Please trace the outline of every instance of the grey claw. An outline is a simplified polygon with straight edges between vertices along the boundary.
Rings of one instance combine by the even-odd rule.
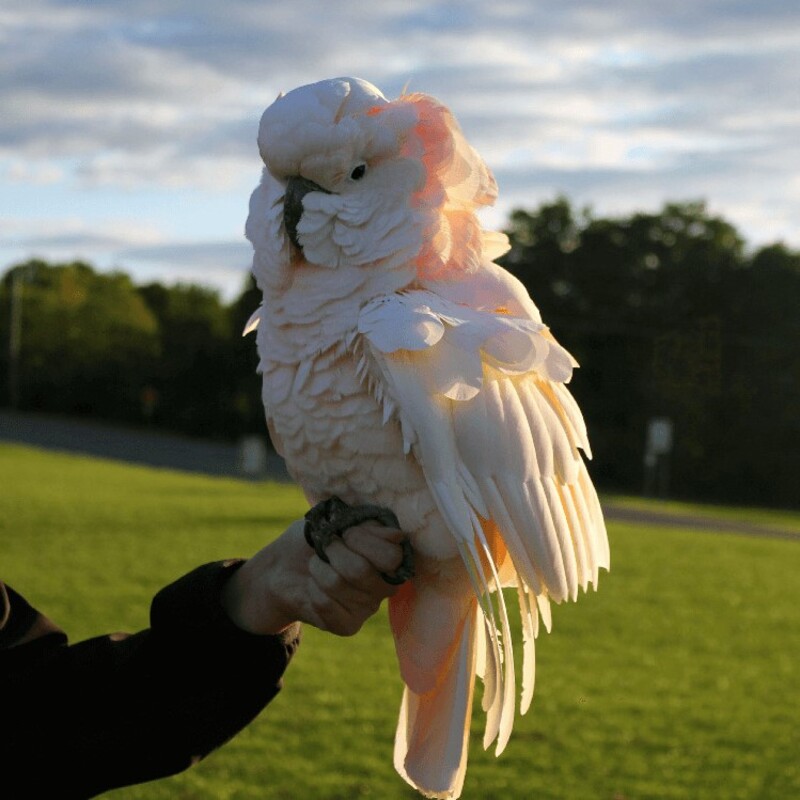
[[[380,575],[387,583],[394,585],[400,585],[415,576],[414,566],[413,551],[409,538],[405,537],[401,542],[403,553],[401,565],[392,573],[381,572]]]
[[[336,521],[350,507],[337,497],[333,496],[310,509],[305,515],[304,535],[307,542],[315,551],[319,558],[326,563],[330,563],[325,551],[335,535],[342,536],[346,528],[337,527]]]
[[[389,509],[373,505],[350,506],[334,495],[310,509],[305,515],[304,535],[308,543],[322,560],[329,563],[325,550],[335,536],[342,536],[346,530],[368,521],[375,521],[387,527],[399,528],[399,522],[395,514]],[[403,557],[400,567],[392,573],[380,573],[385,582],[398,586],[414,576],[413,551],[408,537],[402,540]]]

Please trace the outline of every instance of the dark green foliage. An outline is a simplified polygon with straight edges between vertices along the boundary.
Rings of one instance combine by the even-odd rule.
[[[509,229],[513,248],[502,262],[524,282],[557,337],[582,364],[572,387],[587,419],[596,457],[591,473],[602,486],[629,491],[641,489],[646,425],[650,417],[666,416],[675,422],[675,443],[671,461],[671,487],[677,496],[756,503],[794,505],[800,501],[796,486],[800,469],[800,363],[797,344],[800,331],[800,255],[776,244],[748,256],[741,238],[729,223],[708,213],[702,203],[668,204],[657,214],[638,213],[621,219],[596,219],[587,211],[576,213],[563,198],[531,212],[514,211]]]
[[[250,275],[243,292],[228,309],[230,338],[231,347],[227,353],[232,374],[230,389],[239,427],[237,431],[246,432],[263,433],[265,429],[264,414],[261,398],[261,377],[257,373],[258,358],[254,332],[245,337],[242,333],[251,316],[261,303],[261,292],[257,287],[254,279]]]
[[[156,283],[136,287],[124,273],[99,273],[82,262],[52,265],[36,260],[11,268],[0,283],[0,373],[5,379],[9,370],[9,337],[12,282],[19,276],[22,317],[19,358],[18,405],[22,409],[95,416],[157,426],[196,435],[231,438],[248,432],[264,430],[254,338],[243,339],[240,332],[259,301],[252,284],[231,306],[224,305],[215,291],[191,285],[164,286]],[[7,404],[11,400],[9,381],[3,380],[0,396]]]
[[[256,363],[255,347],[252,337],[245,341],[241,338],[243,306],[252,302],[251,314],[257,303],[251,292],[246,292],[230,307],[223,306],[216,292],[193,285],[179,285],[167,288],[159,284],[148,284],[138,290],[158,321],[162,357],[152,366],[151,379],[153,406],[150,415],[154,423],[187,433],[211,436],[234,436],[249,430],[264,430]]]
[[[151,366],[160,357],[157,320],[128,277],[124,273],[99,274],[83,262],[52,265],[34,259],[7,272],[0,288],[2,362],[0,372],[5,378],[9,370],[8,323],[12,280],[16,273],[21,279],[21,332],[19,352],[19,405],[24,408],[68,413],[91,414],[109,418],[126,419],[136,415],[139,405],[139,395]]]

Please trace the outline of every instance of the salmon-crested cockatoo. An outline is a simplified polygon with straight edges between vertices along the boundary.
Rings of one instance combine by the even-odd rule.
[[[484,680],[485,747],[506,748],[515,717],[516,676],[504,587],[515,589],[522,620],[521,714],[530,706],[534,684],[534,643],[541,619],[550,630],[550,601],[574,600],[609,567],[609,548],[600,505],[579,451],[590,454],[583,417],[566,386],[577,363],[552,335],[520,282],[492,261],[509,249],[506,236],[482,229],[475,212],[496,199],[496,183],[485,163],[468,143],[449,109],[429,95],[413,93],[389,102],[376,87],[361,79],[339,78],[301,87],[281,96],[263,113],[257,141],[266,167],[251,200],[246,233],[255,250],[253,271],[264,300],[247,329],[256,327],[265,410],[273,442],[313,505],[335,496],[348,505],[373,504],[393,511],[412,544],[413,574],[389,601],[389,616],[404,689],[393,754],[396,770],[426,797],[458,798],[463,787],[475,675]]]

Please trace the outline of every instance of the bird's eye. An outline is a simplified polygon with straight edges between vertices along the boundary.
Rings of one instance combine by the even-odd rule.
[[[351,172],[350,177],[352,180],[357,181],[363,178],[365,174],[367,169],[366,164],[363,163],[356,166]]]

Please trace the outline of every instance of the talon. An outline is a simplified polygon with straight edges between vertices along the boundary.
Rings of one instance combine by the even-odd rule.
[[[316,505],[305,514],[304,536],[307,542],[315,551],[319,558],[326,563],[330,563],[325,551],[335,535],[342,536],[346,528],[338,527],[335,521],[348,506],[336,496],[332,497]]]
[[[325,550],[335,536],[342,537],[346,530],[370,520],[387,527],[401,528],[395,514],[389,509],[373,505],[349,506],[336,496],[332,497],[317,504],[305,514],[304,535],[308,543],[325,563],[330,563]],[[401,543],[403,558],[400,566],[392,573],[380,572],[381,577],[388,583],[397,586],[414,576],[413,552],[409,538],[405,537]]]
[[[413,550],[409,538],[405,537],[401,542],[401,546],[403,551],[403,556],[401,564],[393,573],[389,573],[381,572],[380,574],[384,581],[392,585],[399,585],[412,578],[415,575],[413,557]]]

